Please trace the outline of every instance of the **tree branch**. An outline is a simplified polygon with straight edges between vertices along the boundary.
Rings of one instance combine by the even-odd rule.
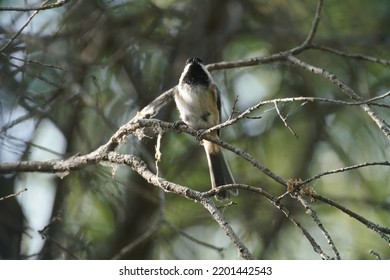
[[[35,9],[34,13],[30,16],[22,27],[9,41],[0,48],[0,53],[6,50],[13,42],[21,33],[28,25],[32,20],[39,12],[40,11]],[[48,0],[44,2],[41,7],[43,7],[49,2]]]
[[[293,217],[287,207],[282,204],[279,199],[265,191],[264,189],[259,187],[255,187],[243,184],[229,184],[231,185],[226,185],[218,187],[204,193],[205,196],[211,196],[215,195],[219,191],[232,189],[237,188],[241,190],[244,190],[256,193],[261,195],[265,198],[285,215],[297,228],[301,230],[302,233],[312,246],[314,251],[319,254],[322,259],[332,259],[328,255],[324,253],[320,246],[315,240],[311,234],[298,222],[296,218]],[[317,225],[322,223],[317,222],[318,218],[316,219]],[[336,248],[337,255],[335,256],[339,257],[339,255]],[[333,245],[333,241],[328,244]],[[308,208],[312,210],[309,206]]]
[[[19,7],[0,7],[0,12],[5,11],[16,11],[20,12],[35,11],[39,11],[56,8],[60,7],[70,1],[68,0],[57,0],[57,2],[49,4],[46,3],[49,1],[44,2],[40,7],[33,7],[29,8]]]
[[[328,242],[334,253],[335,253],[336,259],[340,260],[340,256],[339,252],[330,235],[323,225],[319,219],[317,214],[316,212],[307,202],[300,194],[295,194],[294,196],[296,197],[299,202],[303,205],[305,209],[307,214],[309,214],[313,220],[317,225],[321,231]]]
[[[321,195],[315,194],[313,196],[314,199],[319,200],[328,204],[340,210],[363,224],[368,228],[379,234],[381,238],[383,238],[390,246],[390,236],[387,236],[390,234],[390,230],[389,228],[380,226],[368,220],[352,211],[338,203]]]
[[[312,23],[312,27],[307,37],[301,46],[303,48],[310,45],[312,42],[317,32],[318,26],[320,22],[322,9],[324,1],[325,0],[319,0],[317,3],[317,7],[315,15]]]
[[[332,174],[339,173],[364,167],[373,166],[379,166],[377,165],[386,166],[390,166],[390,162],[388,161],[382,161],[380,162],[367,162],[350,166],[345,167],[327,171],[323,172],[305,180],[302,183],[302,185],[307,184],[310,182],[320,178],[321,177]]]
[[[387,66],[390,65],[390,61],[389,60],[381,59],[366,55],[362,54],[354,53],[349,53],[325,46],[315,44],[311,44],[309,48],[316,49],[326,52],[332,53],[338,55],[342,57],[353,59],[366,61],[385,65]]]
[[[349,96],[350,98],[355,100],[362,101],[363,99],[353,90],[348,86],[336,77],[336,75],[332,74],[324,69],[314,66],[308,64],[304,62],[293,56],[289,55],[286,59],[293,65],[298,66],[308,71],[313,73],[324,77],[339,88],[342,92]],[[365,104],[361,104],[360,106],[371,118],[388,139],[390,140],[390,126],[373,111],[369,105]]]
[[[15,197],[28,190],[29,189],[25,188],[24,189],[18,192],[8,195],[1,197],[0,196],[0,201],[14,197]]]

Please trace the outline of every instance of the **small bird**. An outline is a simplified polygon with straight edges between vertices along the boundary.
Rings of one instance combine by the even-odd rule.
[[[207,129],[219,124],[221,120],[221,103],[220,92],[213,80],[211,75],[204,65],[200,58],[191,58],[186,61],[185,67],[181,75],[175,96],[176,105],[179,111],[181,120],[190,127],[196,130],[202,130]],[[201,140],[205,150],[207,158],[212,188],[215,188],[219,186],[234,183],[234,179],[228,166],[220,146],[205,140]],[[217,200],[229,199],[230,194],[237,195],[238,189],[230,189],[232,190],[218,192],[216,195]],[[215,137],[219,137],[219,130],[214,130],[209,134]]]

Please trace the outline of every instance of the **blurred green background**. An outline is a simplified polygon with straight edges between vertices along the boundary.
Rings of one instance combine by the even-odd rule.
[[[194,0],[102,1],[72,1],[58,8],[40,11],[11,45],[0,53],[0,161],[44,160],[88,153],[105,143],[116,130],[161,93],[176,85],[187,58],[196,56],[208,63],[269,55],[298,46],[308,36],[318,1],[310,0],[247,0]],[[128,250],[118,256],[124,259],[238,259],[237,250],[209,214],[200,204],[169,193],[163,193],[126,167],[101,164],[64,174],[26,173],[0,176],[0,197],[28,188],[15,199],[0,200],[0,259],[111,259],[127,246]],[[253,114],[261,119],[245,119],[222,131],[222,138],[247,152],[283,178],[308,178],[324,171],[365,162],[389,160],[390,142],[360,107],[296,102],[278,105],[298,139],[284,125],[273,106],[264,106]],[[252,67],[213,71],[213,76],[223,95],[223,119],[229,118],[234,100],[238,97],[237,110],[244,110],[262,100],[287,97],[311,96],[350,101],[339,89],[323,78],[293,67],[277,63]],[[342,1],[330,0],[325,2],[315,43],[351,53],[357,53],[390,60],[390,2],[386,0],[362,1],[348,0]],[[257,259],[320,259],[305,237],[278,209],[261,197],[243,191],[233,199],[236,203],[222,212]],[[336,201],[377,224],[389,227],[390,191],[390,174],[388,166],[375,166],[323,177],[310,185],[319,193]],[[162,160],[159,165],[160,175],[173,182],[199,190],[209,190],[210,181],[204,151],[191,136],[168,131],[162,139]],[[372,98],[390,90],[390,70],[388,65],[350,59],[319,50],[306,50],[298,58],[335,74],[363,98]],[[343,259],[376,259],[368,250],[378,251],[382,258],[390,258],[389,245],[376,234],[345,214],[320,202],[314,202],[312,206],[333,239]],[[278,197],[286,190],[235,154],[224,152],[237,182],[260,187]],[[0,48],[4,46],[24,24],[33,12],[0,11]],[[296,200],[289,197],[282,201],[328,254],[332,255],[331,249],[315,223]],[[137,154],[153,168],[155,139],[152,135],[141,140],[130,136],[119,152]],[[167,121],[178,121],[178,113],[172,101],[159,112],[158,118]],[[37,7],[41,1],[0,1],[0,7]],[[390,123],[389,107],[373,107],[380,117]],[[390,104],[389,98],[379,102]],[[38,233],[45,231],[45,239]]]

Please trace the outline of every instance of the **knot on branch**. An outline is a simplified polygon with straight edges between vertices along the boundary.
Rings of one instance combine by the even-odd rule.
[[[293,195],[298,193],[302,195],[304,195],[310,197],[311,201],[311,202],[315,202],[318,195],[314,189],[310,186],[303,183],[303,180],[299,178],[300,179],[289,179],[287,183],[287,190],[288,192],[293,194]]]

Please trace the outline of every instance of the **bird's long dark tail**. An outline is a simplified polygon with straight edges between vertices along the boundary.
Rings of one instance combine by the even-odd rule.
[[[206,153],[210,174],[211,183],[213,188],[224,185],[229,184],[234,184],[235,182],[228,165],[222,152],[221,148],[217,145],[211,142],[203,140],[203,143]],[[239,190],[235,189],[229,189],[231,190],[218,192],[216,195],[217,200],[229,199],[230,194],[237,195]]]

